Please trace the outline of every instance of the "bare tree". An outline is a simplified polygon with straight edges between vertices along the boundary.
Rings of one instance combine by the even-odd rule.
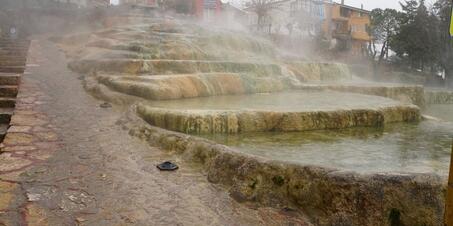
[[[259,30],[265,26],[266,26],[266,21],[265,19],[269,16],[269,12],[274,9],[276,9],[280,6],[277,4],[278,0],[250,0],[250,1],[246,3],[246,6],[257,15],[257,25]]]

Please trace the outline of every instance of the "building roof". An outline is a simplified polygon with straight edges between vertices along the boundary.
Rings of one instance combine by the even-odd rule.
[[[371,12],[369,11],[364,9],[351,6],[343,4],[337,3],[329,3],[335,5],[339,5],[339,6],[347,8],[355,11],[359,11],[360,12],[369,14]]]

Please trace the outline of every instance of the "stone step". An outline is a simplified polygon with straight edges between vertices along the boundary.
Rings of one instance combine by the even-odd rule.
[[[0,40],[1,45],[2,44],[6,44],[21,45],[28,45],[31,43],[28,41],[16,41],[4,40]]]
[[[8,128],[9,128],[9,124],[7,123],[3,123],[5,124],[0,124],[0,142],[4,142],[3,141],[6,135]]]
[[[11,50],[28,50],[29,48],[29,46],[22,46],[6,45],[0,45],[0,49]]]
[[[19,85],[20,81],[20,74],[8,73],[0,73],[0,86],[3,85],[11,85],[15,86]]]
[[[21,42],[15,42],[0,40],[0,46],[15,46],[26,47],[30,45],[30,42],[25,42],[27,41]]]
[[[16,97],[18,93],[18,86],[16,85],[0,85],[0,97]]]
[[[14,108],[16,104],[16,98],[8,97],[0,97],[0,108]]]
[[[17,61],[1,61],[0,59],[0,67],[5,66],[25,66],[26,62],[25,60]]]
[[[21,60],[25,58],[27,54],[23,54],[9,53],[3,53],[1,50],[0,53],[0,60]]]
[[[11,40],[0,40],[0,43],[5,44],[21,45],[29,45],[30,43],[30,41],[26,40],[13,41]]]
[[[18,55],[20,54],[11,54],[7,53],[9,54],[2,53],[2,51],[0,51],[0,60],[23,60],[25,58],[24,54]]]
[[[25,64],[27,62],[27,58],[25,57],[1,57],[0,55],[0,64],[5,65],[10,62],[20,62]]]
[[[29,47],[29,45],[18,45],[12,44],[2,43],[4,44],[0,44],[0,48],[15,48],[28,49]]]
[[[23,66],[0,66],[0,73],[24,73],[25,69],[25,67]]]
[[[17,61],[22,62],[20,61],[25,61],[27,57],[26,56],[28,55],[19,55],[5,54],[1,54],[0,52],[0,62],[3,61],[13,61],[13,62]]]
[[[15,52],[28,52],[29,47],[5,47],[0,46],[0,50],[2,51]]]
[[[0,45],[0,49],[22,49],[26,50],[30,47],[28,46],[12,45],[8,45],[4,44],[6,45]]]
[[[4,42],[17,43],[28,43],[31,41],[27,39],[12,39],[4,37],[2,38],[0,38],[0,42]]]
[[[25,43],[30,42],[30,40],[21,38],[19,39],[13,39],[6,37],[2,37],[1,39],[0,37],[0,41],[3,42],[21,43]]]
[[[0,49],[0,56],[5,57],[17,56],[18,57],[23,57],[27,56],[28,52],[29,51],[18,51],[14,50],[8,51],[10,50],[4,50]]]
[[[15,55],[20,56],[24,56],[28,54],[28,51],[14,50],[9,50],[1,49],[0,47],[0,54],[2,54],[4,56],[10,56]]]
[[[28,53],[28,49],[24,49],[14,48],[12,49],[8,48],[4,48],[0,47],[0,54],[8,54],[12,55],[17,54],[21,54]]]
[[[0,108],[0,124],[9,124],[12,116],[14,112],[14,108]]]
[[[18,64],[16,63],[24,64],[26,62],[26,58],[24,57],[22,58],[5,58],[0,60],[0,64],[4,65],[13,64]]]
[[[0,45],[0,49],[9,50],[27,50],[30,48],[27,46],[22,46],[6,45]]]
[[[24,47],[20,46],[0,46],[1,51],[2,50],[11,51],[28,51],[29,47],[23,46]]]

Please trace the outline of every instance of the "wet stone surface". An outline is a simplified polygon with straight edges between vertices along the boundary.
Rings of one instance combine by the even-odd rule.
[[[99,108],[100,103],[84,92],[76,74],[71,73],[66,69],[64,57],[53,45],[45,41],[33,41],[29,61],[40,66],[31,68],[29,74],[24,75],[19,104],[0,159],[9,164],[1,164],[0,175],[0,225],[176,225],[309,225],[299,211],[294,214],[269,208],[262,208],[248,204],[240,204],[233,200],[223,188],[209,183],[199,167],[158,149],[149,146],[131,137],[115,123],[122,113],[116,108]],[[177,172],[159,172],[155,165],[166,160],[173,160],[180,168]]]

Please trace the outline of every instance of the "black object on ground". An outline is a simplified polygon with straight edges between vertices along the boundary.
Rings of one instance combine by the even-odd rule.
[[[157,164],[157,168],[162,171],[173,171],[178,169],[179,167],[175,164],[169,161],[167,161],[162,163],[158,165]]]
[[[99,107],[104,108],[110,108],[113,106],[109,103],[105,102],[99,105],[101,106]]]

